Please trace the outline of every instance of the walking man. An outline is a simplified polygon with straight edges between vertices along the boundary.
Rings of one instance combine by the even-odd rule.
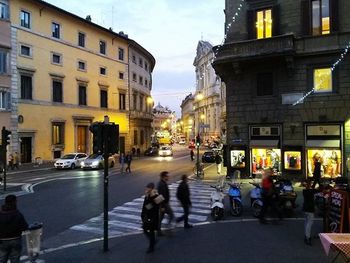
[[[174,214],[170,206],[170,194],[168,184],[169,177],[169,173],[167,171],[163,171],[160,175],[160,181],[159,181],[157,189],[158,189],[158,194],[162,195],[164,197],[164,201],[160,204],[160,220],[159,224],[158,235],[161,236],[163,235],[161,231],[161,223],[163,219],[165,214],[167,214],[169,218],[168,220],[168,224],[169,226],[174,218]]]
[[[17,211],[17,199],[15,195],[8,195],[5,199],[5,203],[2,207],[0,214],[0,263],[6,263],[9,259],[11,263],[19,263],[22,247],[22,241],[21,239],[22,231],[28,229],[28,225],[24,217],[18,209]]]
[[[158,228],[159,220],[159,207],[156,201],[155,200],[158,196],[157,192],[154,188],[154,183],[148,183],[145,189],[145,197],[141,213],[142,225],[144,233],[147,237],[149,240],[149,247],[146,253],[151,253],[154,251],[155,243],[156,243],[155,232]]]
[[[194,159],[194,152],[192,148],[190,152],[191,161],[195,160]]]
[[[127,164],[126,170],[124,171],[131,173],[131,169],[132,155],[130,151],[127,155],[126,154],[125,160]]]
[[[189,187],[187,182],[188,180],[187,175],[182,175],[182,180],[177,189],[177,191],[176,195],[182,206],[184,211],[184,213],[181,217],[177,218],[176,222],[178,223],[179,222],[184,221],[184,228],[188,229],[193,227],[194,226],[188,223],[189,211],[191,206],[190,193]]]
[[[316,192],[316,190],[312,188],[311,189],[311,185],[310,181],[307,181],[306,187],[303,191],[304,202],[303,203],[303,210],[305,214],[305,227],[304,225],[305,230],[304,243],[311,246],[311,229],[313,224],[314,218],[315,207],[314,200],[314,196]]]
[[[217,174],[219,174],[220,176],[221,172],[221,166],[222,160],[221,156],[217,153],[216,152],[215,158],[215,162],[217,166]]]
[[[315,156],[314,165],[313,177],[314,181],[312,187],[313,188],[315,188],[316,184],[317,184],[317,182],[320,187],[321,171],[321,165],[320,156],[318,155]]]

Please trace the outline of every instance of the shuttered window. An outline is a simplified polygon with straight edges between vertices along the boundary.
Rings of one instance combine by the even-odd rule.
[[[8,73],[7,72],[7,67],[8,61],[7,63],[8,52],[0,50],[0,74]]]
[[[63,102],[63,97],[62,82],[54,80],[53,81],[53,102]]]
[[[107,90],[100,90],[100,104],[101,108],[108,108],[108,95]]]
[[[21,75],[21,99],[26,99],[31,100],[32,98],[32,78],[31,76]]]

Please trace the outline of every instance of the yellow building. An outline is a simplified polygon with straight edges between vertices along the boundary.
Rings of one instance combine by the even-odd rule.
[[[111,122],[119,124],[120,138],[120,151],[130,150],[129,125],[128,51],[130,44],[136,43],[123,34],[119,34],[92,23],[90,18],[84,19],[43,1],[33,0],[10,0],[10,9],[12,48],[12,65],[16,65],[12,75],[13,91],[17,93],[18,99],[12,103],[18,106],[18,127],[11,129],[18,131],[18,141],[13,141],[11,145],[13,151],[18,149],[21,154],[21,162],[33,162],[38,156],[43,160],[51,160],[69,152],[83,152],[90,153],[92,149],[92,136],[88,129],[91,123],[97,121],[103,121],[105,115],[109,116]]]

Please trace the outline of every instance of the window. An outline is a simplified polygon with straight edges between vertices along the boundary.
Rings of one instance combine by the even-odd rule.
[[[55,64],[60,64],[58,65],[62,64],[62,57],[61,55],[56,53],[52,53],[52,63]]]
[[[4,74],[8,72],[8,52],[4,50],[0,50],[0,74]]]
[[[145,86],[147,89],[148,85],[148,81],[149,80],[145,79]]]
[[[126,103],[125,105],[126,99],[126,94],[122,93],[120,93],[119,96],[119,109],[121,110],[125,110],[126,108]]]
[[[9,9],[7,4],[5,3],[1,3],[0,1],[0,19],[9,19]]]
[[[86,71],[86,62],[84,61],[78,61],[78,70],[85,71]]]
[[[257,39],[268,38],[272,36],[272,9],[265,9],[267,10],[263,10],[256,12],[256,30],[257,36],[256,34]]]
[[[52,84],[53,88],[53,102],[58,102],[62,103],[63,101],[63,96],[62,83],[61,81],[53,80]]]
[[[29,29],[30,27],[30,22],[31,24],[30,17],[30,13],[25,11],[21,10],[20,17],[20,22],[21,26]]]
[[[31,53],[31,47],[29,46],[24,45],[20,45],[20,54],[23,56],[31,57],[32,56]]]
[[[138,138],[138,134],[137,130],[134,130],[134,145],[137,145],[138,143],[138,139],[137,136]]]
[[[136,110],[137,108],[137,94],[133,94],[133,110]]]
[[[106,75],[106,68],[104,67],[100,67],[100,74],[102,75]]]
[[[99,43],[100,47],[100,53],[102,54],[106,54],[106,42],[101,40]]]
[[[141,76],[139,76],[139,84],[142,85],[143,85],[143,77]]]
[[[108,95],[107,90],[100,90],[100,104],[101,108],[108,108]]]
[[[332,72],[331,68],[317,68],[319,69],[314,69],[313,76],[313,85],[314,91],[315,93],[332,92],[333,88],[332,87]]]
[[[32,78],[31,76],[21,75],[21,99],[25,99],[32,100]]]
[[[87,106],[85,105],[87,105],[86,90],[86,86],[80,85],[79,86],[79,105]]]
[[[136,57],[133,53],[132,58],[132,62],[136,64]]]
[[[142,146],[145,142],[144,134],[144,130],[141,130],[140,133],[140,143]]]
[[[124,73],[123,72],[119,72],[119,79],[122,79],[120,80],[124,79]]]
[[[145,62],[144,66],[145,64],[145,70],[148,71],[148,63]]]
[[[136,82],[137,81],[137,77],[136,73],[133,73],[132,76],[133,81]]]
[[[56,23],[53,22],[52,25],[52,37],[59,39],[60,37],[60,25]]]
[[[257,96],[262,96],[273,95],[273,74],[271,73],[259,73],[257,76]]]
[[[55,145],[63,145],[64,143],[64,123],[58,122],[56,123],[52,123],[52,144]]]
[[[10,99],[10,94],[9,92],[1,91],[0,92],[0,110],[3,110],[10,109],[11,105],[10,104],[11,97]]]
[[[144,96],[142,95],[141,94],[139,100],[140,98],[140,111],[143,111],[144,101]]]
[[[124,58],[124,49],[122,48],[118,48],[118,56],[119,60],[122,60],[123,62]]]
[[[139,58],[139,65],[142,69],[143,67],[143,59],[141,58]]]
[[[312,8],[312,35],[329,34],[330,32],[330,5],[329,0],[313,0],[311,8]]]
[[[78,46],[83,47],[85,47],[85,34],[81,32],[79,32],[78,35]]]

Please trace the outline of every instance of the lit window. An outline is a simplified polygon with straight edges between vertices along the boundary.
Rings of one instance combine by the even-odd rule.
[[[52,144],[55,145],[60,145],[64,144],[64,123],[52,123]]]
[[[332,72],[330,68],[321,68],[319,69],[314,69],[313,79],[314,83],[314,89],[316,93],[329,92],[333,91],[332,90]]]
[[[313,0],[312,3],[312,35],[329,34],[330,32],[330,7],[329,0]]]
[[[256,16],[257,39],[268,38],[272,36],[272,11],[271,9],[268,9],[259,11],[256,13],[257,17]]]

